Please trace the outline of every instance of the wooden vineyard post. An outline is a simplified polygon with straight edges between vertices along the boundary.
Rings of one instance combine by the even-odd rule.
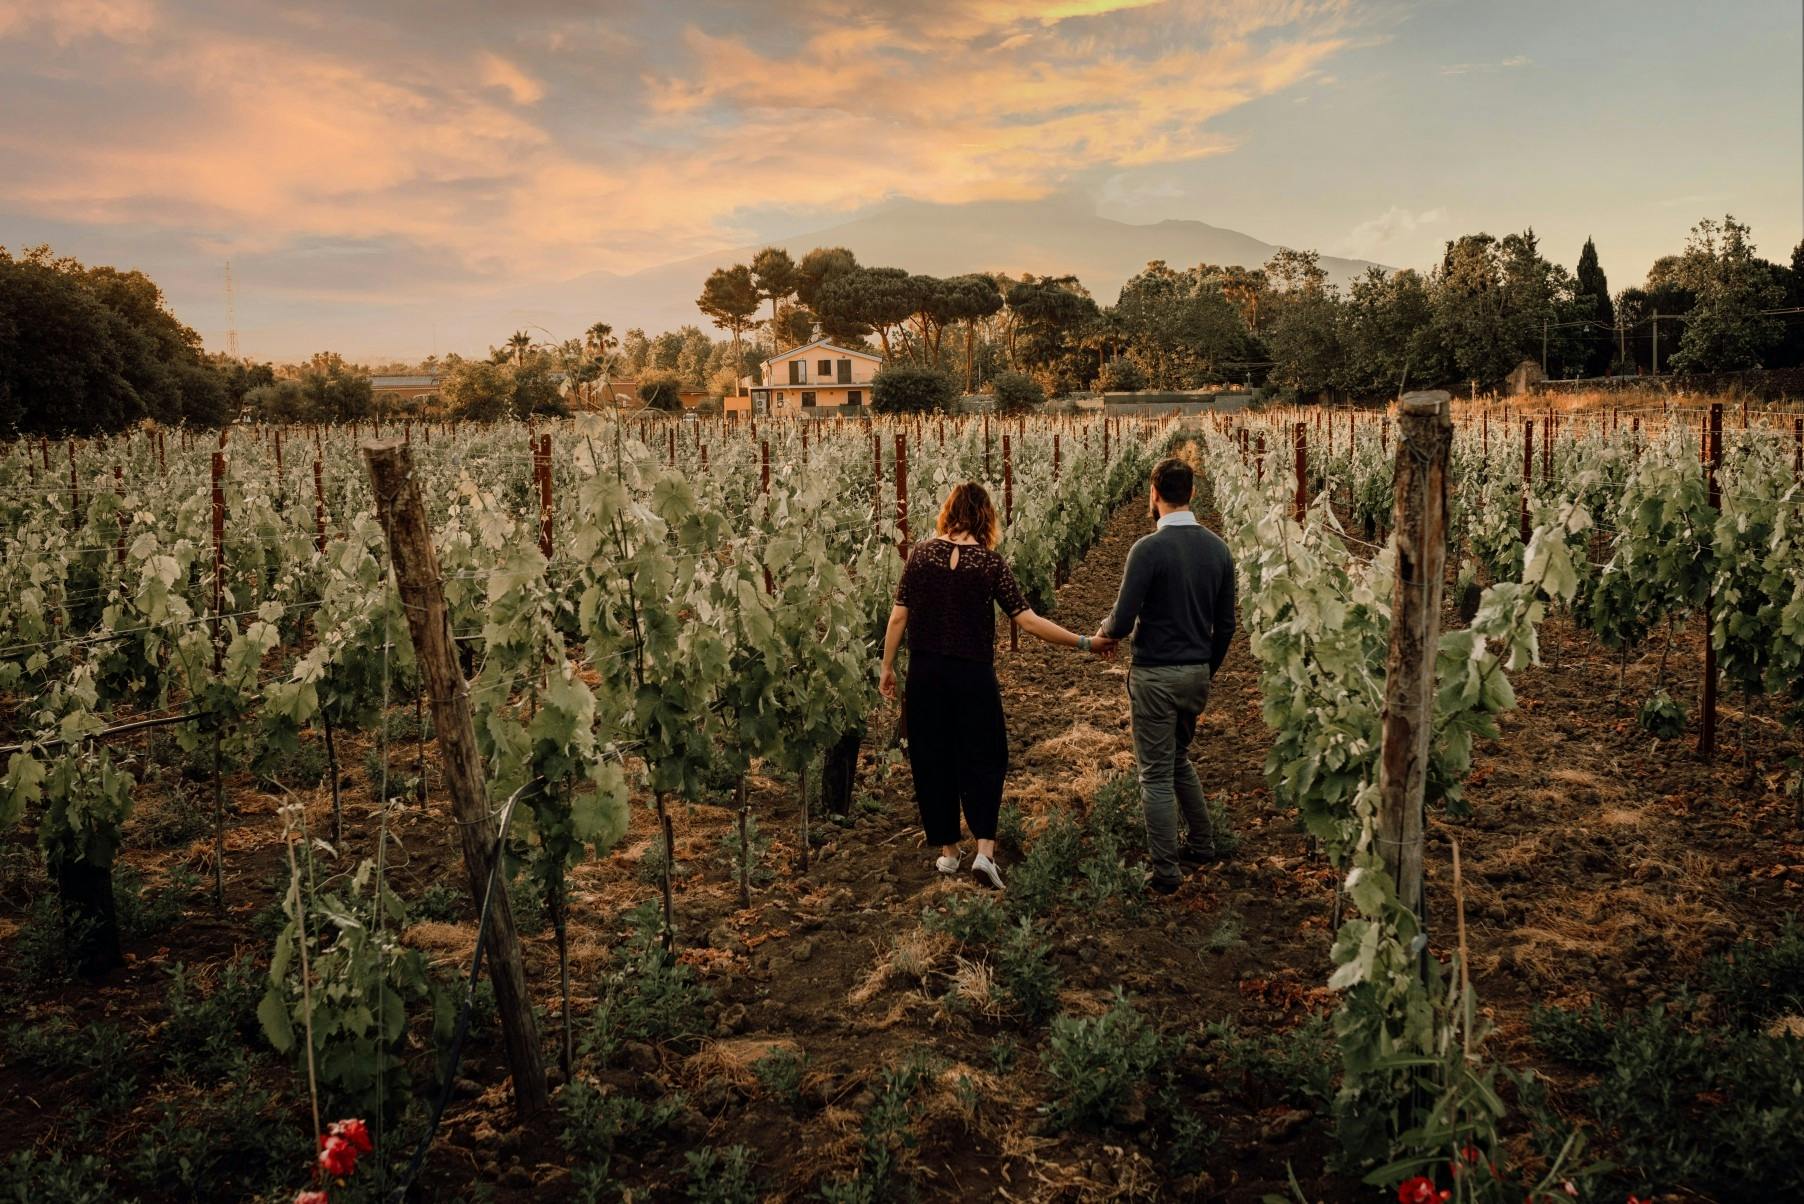
[[[1542,466],[1541,479],[1545,485],[1551,480],[1551,451],[1553,440],[1553,417],[1551,412],[1543,418],[1542,459]]]
[[[224,451],[214,451],[211,460],[211,522],[213,575],[211,637],[213,656],[213,672],[216,679],[223,674],[224,645],[222,637],[225,501],[223,486],[224,466]],[[223,862],[224,852],[223,831],[224,819],[222,744],[223,733],[216,728],[213,734],[213,784],[215,819],[215,845],[214,849],[216,906],[223,912],[225,907]]]
[[[323,460],[316,444],[316,455],[313,466],[313,476],[315,487],[315,510],[316,544],[317,551],[323,555],[326,541],[326,512],[323,488]]]
[[[1713,591],[1707,589],[1703,608],[1704,630],[1704,660],[1700,727],[1698,751],[1701,758],[1707,763],[1713,760],[1716,734],[1718,671],[1713,636]],[[1722,403],[1713,401],[1710,406],[1708,421],[1707,476],[1709,505],[1713,515],[1720,510],[1721,497],[1719,475],[1722,463]]]
[[[760,491],[767,521],[769,514],[770,463],[768,439],[762,439],[760,443],[760,458],[761,462],[760,481]],[[761,556],[763,577],[767,596],[774,596],[774,580],[765,557]],[[666,849],[670,848],[668,832],[666,838]]]
[[[1257,436],[1255,450],[1255,460],[1256,480],[1262,483],[1263,477],[1264,460],[1266,449],[1265,436],[1262,430]]]
[[[993,479],[991,473],[991,446],[990,419],[987,412],[983,420],[984,424],[983,455],[983,479],[987,483]],[[1107,438],[1105,425],[1105,440],[1104,447],[1105,461],[1107,457]]]
[[[116,562],[123,565],[127,558],[126,533],[130,517],[124,512],[122,501],[115,516],[118,528],[116,548]],[[123,473],[121,465],[115,464],[113,470],[115,497],[122,499],[123,487]]]
[[[1525,547],[1531,536],[1529,499],[1532,479],[1534,423],[1532,419],[1524,419],[1523,465],[1520,524],[1520,537]]]
[[[1005,432],[1002,436],[1002,451],[1004,498],[1004,515],[1003,519],[1005,530],[1012,522],[1013,476],[1012,465],[1012,447],[1009,434]],[[1010,651],[1017,651],[1019,647],[1018,636],[1018,628],[1011,620],[1010,627]]]
[[[1296,422],[1294,426],[1294,472],[1295,476],[1294,497],[1294,518],[1297,523],[1302,524],[1305,520],[1308,500],[1307,475],[1307,425],[1303,422]]]
[[[873,469],[872,500],[874,516],[880,516],[882,511],[881,493],[882,477],[882,455],[880,434],[872,433]]]
[[[377,515],[388,541],[390,557],[429,704],[471,894],[479,910],[487,897],[488,927],[483,935],[519,1117],[525,1121],[548,1107],[548,1091],[539,1033],[529,995],[508,891],[489,891],[498,837],[475,733],[467,683],[460,673],[440,571],[409,449],[394,442],[369,444],[364,448],[376,499]]]
[[[1794,419],[1794,477],[1804,477],[1804,418]]]
[[[71,518],[72,526],[78,528],[83,525],[74,440],[70,439],[66,444],[69,463],[69,473],[71,504]]]
[[[1393,615],[1387,661],[1379,779],[1378,844],[1385,867],[1394,881],[1400,905],[1421,922],[1423,897],[1424,802],[1433,722],[1434,679],[1447,545],[1448,465],[1452,439],[1449,393],[1435,391],[1408,394],[1398,403],[1399,436],[1394,475],[1395,496],[1393,525],[1397,542]]]
[[[539,546],[544,557],[549,563],[553,553],[553,512],[550,434],[545,432],[537,437],[535,452],[535,464],[540,504],[539,527]]]
[[[902,560],[906,563],[911,551],[909,520],[907,437],[905,433],[898,432],[895,436],[895,476],[896,516],[900,537],[900,551]]]

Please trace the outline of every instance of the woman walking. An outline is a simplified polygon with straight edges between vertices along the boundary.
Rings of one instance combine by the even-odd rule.
[[[939,510],[935,537],[916,546],[904,569],[887,626],[879,689],[886,699],[898,696],[893,662],[905,633],[911,656],[904,703],[908,726],[908,751],[926,842],[942,850],[935,867],[947,875],[959,871],[960,808],[978,847],[971,871],[981,885],[999,890],[1004,885],[994,858],[996,828],[1007,765],[1007,735],[998,682],[993,667],[997,605],[1022,630],[1047,642],[1102,653],[1113,647],[1113,641],[1094,641],[1037,615],[1026,602],[1007,563],[994,550],[1001,528],[987,491],[977,483],[956,485]]]

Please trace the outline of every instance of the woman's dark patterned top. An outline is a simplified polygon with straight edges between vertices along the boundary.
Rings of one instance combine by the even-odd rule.
[[[908,559],[896,592],[896,603],[908,609],[907,631],[910,650],[992,663],[995,639],[994,606],[999,606],[1011,618],[1030,608],[1004,558],[981,545],[958,544],[937,537],[918,544]]]

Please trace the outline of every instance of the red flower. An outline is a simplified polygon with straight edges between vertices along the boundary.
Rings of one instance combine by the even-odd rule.
[[[328,1197],[326,1192],[322,1190],[304,1190],[297,1193],[292,1204],[328,1204]]]
[[[322,1137],[318,1163],[325,1176],[335,1178],[348,1177],[354,1172],[358,1155],[357,1149],[343,1137],[334,1134]]]
[[[1652,1204],[1651,1198],[1641,1198],[1631,1193],[1627,1198],[1626,1204]]]
[[[1451,1191],[1437,1190],[1432,1180],[1425,1175],[1419,1175],[1400,1183],[1398,1190],[1398,1204],[1438,1204],[1451,1199]]]
[[[359,1155],[371,1153],[374,1149],[366,1123],[361,1119],[353,1118],[335,1122],[329,1126],[329,1131],[332,1135],[341,1137],[351,1145]]]

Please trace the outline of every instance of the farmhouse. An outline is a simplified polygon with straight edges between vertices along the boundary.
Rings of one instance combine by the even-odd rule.
[[[857,409],[869,404],[871,384],[883,358],[870,352],[838,346],[823,339],[780,353],[763,361],[762,384],[750,388],[751,409],[761,413],[803,415],[826,409]]]

